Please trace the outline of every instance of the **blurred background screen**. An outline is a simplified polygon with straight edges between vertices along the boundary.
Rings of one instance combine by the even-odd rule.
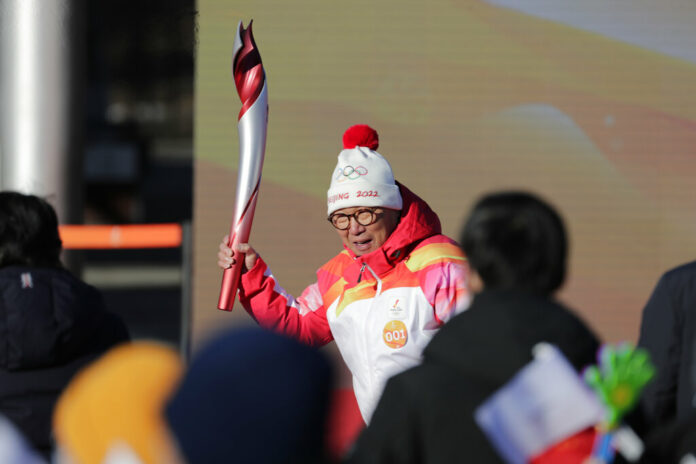
[[[380,152],[391,162],[396,178],[427,201],[439,215],[446,234],[458,240],[465,214],[478,196],[490,190],[520,188],[540,193],[563,212],[571,238],[570,272],[560,298],[572,306],[607,340],[636,340],[642,308],[658,276],[668,268],[696,258],[696,216],[694,212],[696,156],[696,3],[680,0],[573,1],[569,0],[433,0],[425,3],[398,0],[337,2],[321,0],[275,1],[199,0],[195,83],[194,286],[194,342],[219,325],[251,321],[240,307],[230,314],[216,310],[221,274],[215,263],[218,244],[229,228],[233,210],[238,152],[236,121],[240,106],[231,75],[231,53],[238,22],[253,20],[253,31],[267,73],[270,112],[265,167],[250,242],[267,261],[281,284],[296,297],[314,278],[315,269],[341,250],[340,240],[325,219],[325,196],[345,128],[356,123],[368,123],[380,133]]]

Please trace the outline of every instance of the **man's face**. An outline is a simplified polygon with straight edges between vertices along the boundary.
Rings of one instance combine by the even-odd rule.
[[[376,250],[381,247],[395,229],[400,219],[400,211],[385,208],[363,207],[352,207],[338,210],[332,214],[332,218],[335,215],[344,215],[348,216],[349,224],[345,230],[336,229],[343,243],[343,244],[357,256],[361,256]],[[361,225],[353,215],[357,212],[363,211],[361,218],[370,215],[363,212],[367,210],[374,212],[375,223],[367,225]],[[367,221],[361,220],[364,224]]]

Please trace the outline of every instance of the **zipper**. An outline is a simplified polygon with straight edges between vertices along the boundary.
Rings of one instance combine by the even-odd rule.
[[[358,282],[359,283],[366,268],[376,280],[377,286],[376,292],[370,303],[362,323],[362,328],[363,328],[361,336],[366,370],[366,383],[368,386],[368,391],[373,393],[374,385],[375,381],[374,378],[372,356],[374,350],[370,350],[368,346],[368,341],[370,332],[368,329],[369,322],[373,313],[373,309],[377,299],[380,296],[382,288],[382,281],[367,263],[363,263],[361,267]]]
[[[359,273],[358,280],[357,278],[357,283],[360,283],[361,281],[364,270],[367,268],[370,273],[371,273],[377,284],[377,288],[376,292],[375,297],[379,296],[381,293],[382,285],[382,281],[372,269],[372,268],[367,265],[368,264],[364,262],[361,267]]]
[[[359,272],[359,276],[357,280],[357,283],[360,283],[362,278],[362,275],[364,270],[367,265],[364,261],[361,267]]]

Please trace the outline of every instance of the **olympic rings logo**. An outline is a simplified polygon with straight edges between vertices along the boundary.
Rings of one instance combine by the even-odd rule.
[[[340,167],[336,169],[335,178],[336,182],[342,182],[348,180],[353,180],[357,179],[361,176],[367,175],[368,171],[364,166],[359,166],[355,167],[348,165],[342,168]]]

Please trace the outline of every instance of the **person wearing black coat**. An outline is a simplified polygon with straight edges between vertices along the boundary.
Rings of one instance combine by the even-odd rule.
[[[551,299],[552,293],[561,286],[565,275],[567,248],[565,231],[561,218],[549,205],[533,195],[521,192],[505,192],[485,196],[476,204],[466,223],[461,241],[472,271],[470,285],[474,297],[471,307],[444,326],[425,349],[423,363],[389,380],[370,424],[360,435],[348,463],[495,463],[503,462],[474,420],[475,409],[533,359],[532,348],[539,342],[555,344],[578,370],[594,362],[599,343],[592,331],[570,310]]]
[[[4,191],[0,194],[0,413],[12,421],[34,447],[46,457],[50,455],[52,448],[51,424],[53,409],[59,395],[76,372],[114,345],[129,340],[127,328],[119,317],[106,311],[101,295],[96,289],[81,281],[61,266],[59,256],[62,248],[55,211],[46,201],[36,196]]]
[[[679,266],[665,273],[659,280],[643,311],[638,346],[647,349],[656,368],[656,376],[646,387],[641,398],[641,408],[647,422],[652,428],[675,421],[683,421],[696,414],[696,314],[696,261]]]

